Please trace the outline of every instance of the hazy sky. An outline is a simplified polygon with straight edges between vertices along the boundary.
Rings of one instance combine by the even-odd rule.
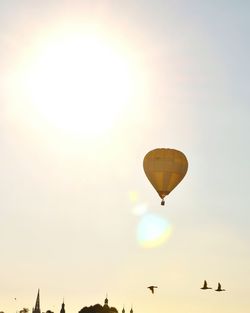
[[[250,158],[249,136],[250,130],[249,80],[250,68],[250,3],[246,1],[203,1],[117,0],[61,1],[1,0],[0,5],[0,141],[1,145],[0,162],[0,311],[12,313],[25,307],[33,308],[38,287],[41,295],[41,310],[59,312],[63,297],[67,313],[77,313],[82,307],[103,302],[107,293],[111,304],[121,311],[123,305],[128,313],[132,305],[135,313],[165,312],[178,313],[218,312],[223,313],[250,312],[250,226],[249,194]],[[189,160],[189,170],[183,181],[167,198],[165,207],[160,206],[160,199],[144,174],[142,164],[144,156],[148,151],[160,147],[173,148],[183,151]],[[199,290],[205,278],[214,289],[219,281],[227,291],[223,293]],[[159,287],[153,296],[146,287],[152,284]],[[154,237],[148,230],[157,228],[160,233]],[[168,233],[168,237],[164,242],[159,240]]]

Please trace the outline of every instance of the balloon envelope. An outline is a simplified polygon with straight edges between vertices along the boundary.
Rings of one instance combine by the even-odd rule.
[[[147,177],[159,195],[161,199],[162,199],[172,191],[181,181],[184,177],[187,171],[188,167],[188,162],[186,156],[180,151],[173,149],[160,148],[148,152],[144,158],[143,165],[144,171]],[[161,203],[164,204],[164,201]]]

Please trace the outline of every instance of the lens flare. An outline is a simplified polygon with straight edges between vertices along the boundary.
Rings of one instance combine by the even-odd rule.
[[[134,207],[133,208],[132,213],[135,215],[140,216],[146,213],[148,209],[148,205],[144,203],[140,203],[142,204],[138,204]]]
[[[140,245],[145,248],[152,248],[160,246],[168,239],[171,234],[172,230],[172,228],[168,220],[158,215],[151,213],[147,213],[149,214],[144,215],[140,221],[138,225],[137,232],[137,239]]]
[[[129,199],[132,203],[136,203],[138,200],[138,192],[134,191],[130,191],[129,194]]]
[[[129,199],[130,201],[133,205],[132,210],[132,214],[139,216],[144,215],[148,210],[148,205],[145,203],[139,203],[139,193],[136,191],[130,191],[129,194]]]

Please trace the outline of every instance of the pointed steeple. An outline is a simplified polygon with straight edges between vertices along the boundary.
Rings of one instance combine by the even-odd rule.
[[[123,306],[122,313],[125,313],[125,308]]]
[[[60,313],[65,313],[65,309],[64,298],[63,301],[61,308]]]
[[[133,313],[133,308],[131,307],[130,313]]]
[[[32,311],[34,313],[41,313],[40,306],[40,291],[38,288],[38,292],[35,305],[35,309],[34,307]]]

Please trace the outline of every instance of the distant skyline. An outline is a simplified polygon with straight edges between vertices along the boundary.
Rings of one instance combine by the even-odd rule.
[[[125,313],[126,311],[124,305],[121,310],[117,310],[114,306],[110,306],[108,296],[107,298],[107,294],[102,305],[98,303],[93,304],[88,306],[82,306],[80,310],[79,308],[79,313],[91,313],[104,312],[108,313],[108,312],[112,313],[118,312]],[[17,311],[15,312],[23,313],[27,312],[38,313],[44,312],[49,313],[56,313],[56,310],[55,312],[48,309],[45,311],[41,309],[40,302],[41,304],[40,297],[40,289],[38,289],[38,290],[34,307],[33,306],[32,310],[27,307]],[[63,299],[61,304],[60,313],[66,313],[64,299]],[[131,307],[129,311],[130,313],[134,312],[133,308]],[[0,311],[3,312],[5,311]]]
[[[64,295],[67,313],[77,313],[81,306],[94,304],[107,293],[119,310],[123,304],[127,310],[132,304],[136,313],[166,312],[177,313],[212,313],[250,313],[249,287],[250,283],[250,216],[249,203],[250,149],[248,137],[250,131],[249,80],[250,66],[249,57],[250,1],[149,0],[63,0],[30,1],[4,0],[0,2],[0,191],[0,312],[13,313],[33,303],[38,287],[42,292],[43,310],[49,309],[56,313]],[[163,147],[180,150],[186,155],[189,165],[185,178],[166,199],[166,205],[161,207],[159,197],[143,172],[143,158],[150,150]],[[219,281],[226,292],[200,290],[205,279],[216,290]],[[147,287],[153,285],[159,286],[154,296]]]

